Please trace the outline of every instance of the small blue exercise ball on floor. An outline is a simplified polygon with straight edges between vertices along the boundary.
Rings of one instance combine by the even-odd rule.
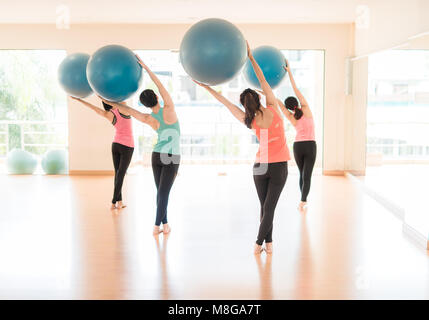
[[[212,85],[217,85],[232,80],[242,69],[246,61],[247,53],[247,47],[245,39],[243,35],[239,29],[231,23],[225,20],[212,18],[203,20],[193,25],[186,33],[180,45],[180,60],[186,73],[194,79],[205,84]]]
[[[86,72],[90,86],[98,95],[107,100],[115,102],[121,102],[129,98],[139,89],[142,78],[142,68],[139,64],[133,52],[127,48],[119,45],[109,45],[101,48],[96,51],[89,60]]]
[[[68,165],[67,152],[64,150],[51,150],[47,152],[43,155],[42,162],[42,168],[46,174],[53,174],[51,175],[60,174],[66,174],[67,172]]]
[[[271,88],[276,88],[281,82],[284,78],[286,74],[286,70],[284,68],[285,64],[285,58],[281,52],[281,51],[274,47],[270,46],[262,46],[253,50],[252,53],[256,61],[262,70],[265,77]],[[261,88],[260,84],[257,78],[250,60],[248,60],[243,70],[243,74],[247,82],[253,86],[257,88]]]
[[[93,92],[88,82],[86,72],[87,65],[90,55],[83,53],[75,53],[67,56],[61,63],[58,70],[58,79],[61,86],[68,94],[74,97],[80,98],[84,98],[92,94]]]
[[[24,150],[18,149],[14,149],[8,153],[7,158],[7,168],[9,173],[12,174],[22,175],[27,174],[32,174],[35,172],[37,165],[37,160],[34,155]]]

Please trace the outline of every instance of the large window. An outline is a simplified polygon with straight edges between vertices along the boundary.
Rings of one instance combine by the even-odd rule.
[[[172,93],[180,116],[182,137],[181,143],[184,162],[233,163],[252,162],[257,148],[257,141],[252,132],[236,121],[226,108],[219,103],[204,89],[196,85],[183,69],[180,63],[179,54],[168,50],[138,50],[136,51],[159,77]],[[313,108],[317,121],[317,135],[321,146],[322,139],[323,95],[324,50],[283,50],[284,55],[290,60],[297,83]],[[137,155],[134,159],[148,164],[153,144],[156,140],[156,136],[151,129],[136,123],[135,129],[137,142]],[[235,103],[239,103],[239,95],[248,85],[240,74],[233,80],[216,88]],[[288,80],[286,79],[276,91],[276,95],[282,100],[293,93]],[[294,139],[295,132],[292,126],[285,122],[288,141],[291,147]],[[143,81],[143,88],[157,89],[146,74]],[[134,106],[139,105],[137,94],[133,102]],[[318,165],[321,166],[321,153],[320,151]]]
[[[50,149],[62,149],[67,148],[67,105],[66,96],[58,86],[57,75],[58,66],[67,53],[62,50],[0,50],[0,159],[5,157],[9,151],[15,148],[23,149],[39,156]]]
[[[429,50],[391,50],[369,57],[369,86],[367,120],[367,143],[368,165],[399,161],[429,160],[429,100]]]

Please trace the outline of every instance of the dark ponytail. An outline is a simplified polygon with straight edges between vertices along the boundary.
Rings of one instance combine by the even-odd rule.
[[[255,117],[258,112],[262,112],[260,110],[261,103],[260,105],[260,98],[257,92],[249,88],[248,88],[241,93],[240,98],[240,103],[244,106],[245,110],[245,117],[244,122],[247,127],[250,128],[252,127],[252,123]]]
[[[303,112],[299,106],[298,104],[298,100],[294,97],[289,97],[285,99],[284,103],[286,108],[289,110],[293,111],[295,120],[299,120],[303,115]]]
[[[109,104],[108,104],[103,101],[102,100],[102,104],[105,110],[106,111],[110,111],[113,107]]]

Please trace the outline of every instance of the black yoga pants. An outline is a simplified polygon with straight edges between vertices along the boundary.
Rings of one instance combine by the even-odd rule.
[[[317,149],[315,141],[300,141],[294,143],[293,148],[295,160],[299,170],[300,174],[299,182],[299,186],[301,191],[301,201],[306,202],[310,189],[312,172],[315,164]]]
[[[130,163],[133,154],[134,148],[130,147],[117,143],[112,143],[112,155],[115,173],[114,184],[114,192],[112,202],[114,205],[118,201],[122,201],[122,194],[121,192],[125,175]]]
[[[260,217],[260,225],[256,243],[261,246],[264,241],[268,243],[272,242],[272,237],[274,213],[278,200],[286,182],[288,174],[288,167],[287,162],[276,162],[278,163],[261,164],[255,163],[253,171],[254,182],[256,187],[261,206]]]
[[[152,152],[152,166],[154,178],[157,190],[157,208],[155,224],[156,226],[160,226],[161,223],[165,224],[168,223],[167,216],[167,209],[170,191],[174,182],[179,168],[180,160],[180,156],[156,152]]]

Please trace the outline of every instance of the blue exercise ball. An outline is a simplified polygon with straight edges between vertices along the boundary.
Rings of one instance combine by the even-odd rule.
[[[285,58],[281,52],[281,51],[274,47],[270,46],[260,46],[252,51],[253,56],[262,70],[265,77],[272,89],[278,86],[284,78],[286,74],[286,70],[284,69],[285,63]],[[245,78],[248,83],[257,88],[261,88],[251,63],[248,59],[244,68],[243,73]]]
[[[97,50],[90,59],[86,70],[89,83],[92,88],[98,95],[107,100],[115,102],[120,102],[125,100],[132,96],[139,88],[142,78],[142,69],[137,60],[134,53],[127,48],[119,45],[108,45]]]
[[[67,56],[61,63],[58,70],[58,79],[60,84],[65,91],[70,95],[74,97],[80,98],[84,98],[92,94],[92,90],[88,82],[86,72],[88,61],[90,59],[90,55],[83,53],[75,53]]]
[[[225,20],[212,18],[203,20],[193,25],[186,33],[182,40],[180,47],[180,60],[186,73],[197,81],[210,85],[217,85],[232,80],[241,70],[246,61],[247,53],[247,48],[245,38],[239,29],[231,23]]]
[[[14,149],[8,153],[7,158],[7,169],[10,174],[32,174],[35,172],[37,165],[37,160],[34,155],[24,150],[18,149]]]
[[[67,153],[65,150],[50,150],[44,154],[41,164],[42,164],[42,168],[46,174],[66,174],[68,166]]]

